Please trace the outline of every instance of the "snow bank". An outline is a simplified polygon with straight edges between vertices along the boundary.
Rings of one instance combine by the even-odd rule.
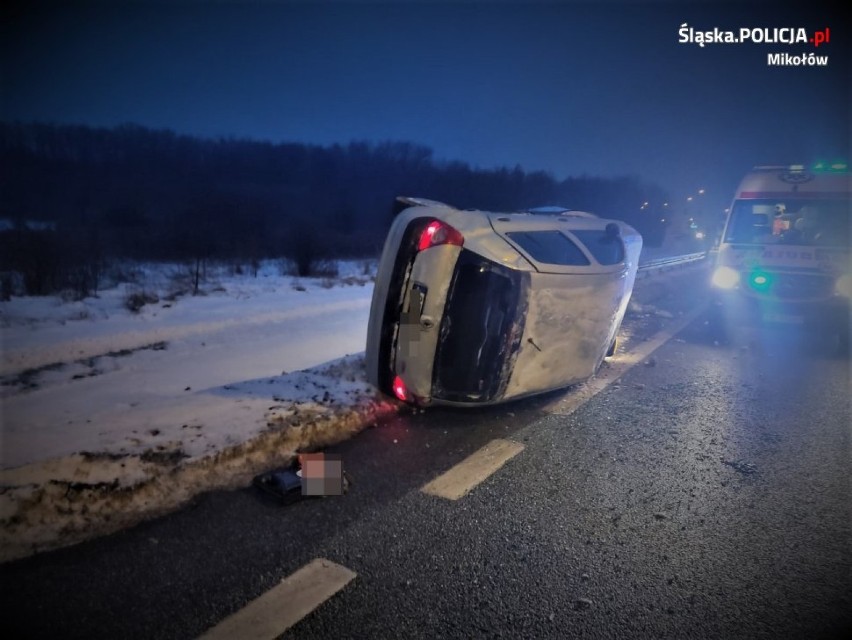
[[[0,562],[109,532],[178,507],[200,491],[245,485],[253,474],[288,462],[296,451],[329,445],[373,423],[396,405],[366,383],[362,354],[373,281],[363,264],[343,263],[337,278],[299,279],[280,275],[277,265],[265,265],[256,277],[222,272],[208,278],[200,296],[173,296],[173,279],[167,270],[144,267],[141,283],[118,286],[83,301],[65,302],[58,298],[18,298],[0,304],[0,382]],[[157,299],[134,314],[123,305],[128,294],[143,289]]]
[[[190,455],[177,439],[139,453],[82,452],[0,471],[0,561],[7,561],[47,549],[64,546],[129,526],[180,507],[200,492],[245,486],[255,474],[290,462],[298,451],[308,451],[342,441],[398,409],[398,404],[376,393],[365,381],[363,354],[347,357],[310,370],[242,384],[221,390],[225,396],[245,396],[244,410],[264,415],[262,427],[206,454]],[[215,418],[212,410],[207,426],[216,429],[234,424],[227,413]],[[188,433],[204,430],[202,425],[183,425]]]

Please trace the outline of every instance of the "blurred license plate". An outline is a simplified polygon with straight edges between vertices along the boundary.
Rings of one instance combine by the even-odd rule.
[[[802,324],[804,320],[803,316],[791,314],[769,313],[764,313],[763,319],[768,322],[792,324]]]

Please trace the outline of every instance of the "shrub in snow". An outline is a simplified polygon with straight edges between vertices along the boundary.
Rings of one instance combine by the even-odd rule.
[[[366,276],[375,276],[377,269],[377,261],[373,260],[365,260],[361,262],[361,275]]]
[[[9,272],[0,273],[0,301],[9,301],[11,298],[21,287],[20,283],[16,282],[16,274]]]
[[[120,262],[109,265],[105,274],[104,279],[106,286],[113,286],[124,283],[137,284],[141,284],[145,277],[144,271],[138,266],[125,262]]]
[[[296,267],[294,262],[287,258],[281,258],[278,262],[278,271],[281,276],[290,276],[297,275]]]
[[[279,271],[281,275],[286,275],[300,277],[320,277],[331,278],[339,275],[339,265],[336,260],[328,259],[311,259],[301,262],[286,258],[279,260]]]
[[[136,291],[128,294],[124,301],[124,306],[130,311],[137,314],[145,304],[153,304],[159,302],[159,299],[157,295],[153,293],[145,291]]]
[[[332,278],[339,275],[339,266],[337,260],[320,260],[314,262],[311,266],[311,273],[307,274],[316,277]]]

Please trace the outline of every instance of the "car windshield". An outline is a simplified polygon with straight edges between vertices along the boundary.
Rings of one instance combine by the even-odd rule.
[[[828,200],[782,199],[760,200],[738,200],[734,204],[727,230],[725,241],[733,243],[762,244],[789,244],[819,246],[850,246],[850,203],[848,199]]]

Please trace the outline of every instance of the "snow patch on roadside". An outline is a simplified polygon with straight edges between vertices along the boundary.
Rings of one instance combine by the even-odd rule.
[[[398,404],[379,394],[365,380],[363,354],[353,355],[308,370],[229,386],[217,390],[225,396],[251,396],[254,401],[248,406],[260,428],[250,437],[202,452],[167,438],[168,444],[126,454],[84,452],[0,471],[0,563],[119,530],[181,507],[202,491],[245,486],[256,473],[289,463],[297,452],[324,447],[346,439],[397,409]]]
[[[202,296],[170,296],[174,283],[167,264],[142,268],[139,282],[100,291],[98,297],[70,303],[57,298],[16,298],[0,303],[0,562],[101,535],[177,508],[202,491],[245,485],[254,474],[288,462],[295,452],[336,442],[372,423],[396,405],[366,383],[363,354],[372,288],[371,267],[362,262],[339,263],[337,278],[297,278],[281,274],[280,264],[264,264],[257,276],[211,271]],[[152,302],[133,314],[124,304],[127,293],[141,289],[152,293]]]

